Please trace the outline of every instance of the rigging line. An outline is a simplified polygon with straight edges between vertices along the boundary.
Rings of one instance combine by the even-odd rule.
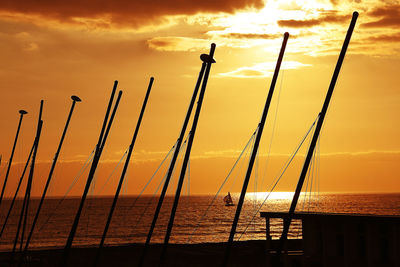
[[[257,210],[257,197],[258,193],[257,188],[257,184],[259,168],[259,164],[260,150],[257,150],[255,163],[254,184],[254,194],[253,207],[253,211]],[[254,224],[253,223],[254,231],[256,226],[255,224]]]
[[[188,161],[187,179],[187,196],[190,196],[190,158]]]
[[[168,173],[166,173],[163,178],[158,185],[155,191],[149,200],[146,204],[144,209],[142,213],[140,215],[134,227],[131,232],[131,236],[133,231],[135,229],[136,229],[143,216],[146,212],[148,208],[153,200],[158,191],[164,183],[167,177]],[[185,149],[190,133],[189,133],[181,146],[179,150],[179,154]],[[171,174],[171,178],[170,182],[172,182],[176,168],[174,168]],[[174,148],[176,144],[175,144],[173,148]],[[171,150],[172,152],[172,149]]]
[[[271,149],[273,141],[274,135],[275,137],[276,124],[278,112],[278,110],[280,102],[280,98],[282,90],[284,74],[284,69],[282,69],[281,74],[281,81],[279,90],[278,94],[277,103],[275,111],[274,119],[270,142],[268,152],[264,169],[262,177],[261,186],[262,188],[263,186],[264,180],[266,176],[268,164],[269,162]],[[283,62],[283,67],[285,64],[285,62]]]
[[[311,131],[314,127],[319,117],[319,113],[317,117],[314,121],[311,126],[303,137],[301,141],[292,154],[281,169],[281,170],[280,174],[276,180],[276,181],[271,189],[257,210],[254,214],[250,222],[246,227],[237,240],[241,240],[240,239],[244,234],[247,230],[251,222],[254,220],[261,208],[265,203],[269,197],[272,192],[275,188],[285,172],[293,160],[295,156]]]
[[[98,193],[99,194],[101,194],[105,188],[105,187],[111,179],[111,177],[112,177],[119,166],[124,158],[126,157],[128,150],[127,148],[126,150],[119,161],[110,174],[106,180],[106,181],[100,189]],[[93,186],[92,190],[93,190],[91,193],[93,193],[94,190],[95,186],[95,181],[92,182]]]
[[[247,149],[250,144],[253,140],[257,132],[258,128],[258,125],[256,129],[257,130],[255,130],[238,157],[233,166],[230,170],[228,174],[219,188],[217,192],[213,198],[211,202],[208,206],[206,210],[197,222],[195,227],[193,231],[189,236],[188,242],[191,242],[192,238],[192,237],[197,230],[198,226],[199,228],[200,223],[206,215],[210,208],[212,206],[220,192],[230,176],[240,160],[244,153]]]
[[[89,236],[89,228],[90,222],[91,212],[93,209],[93,203],[95,199],[91,198],[92,197],[94,196],[94,192],[98,176],[98,172],[96,172],[93,177],[93,179],[87,195],[91,197],[88,197],[86,205],[86,209],[84,209],[84,215],[85,217],[87,213],[86,235],[86,238],[90,237]]]
[[[246,152],[244,156],[245,159],[253,148],[254,148],[255,138],[255,133],[251,138],[251,149],[246,150]],[[233,191],[234,186],[237,180],[238,175],[236,175],[235,177],[234,175],[233,181],[228,190],[228,192]],[[243,168],[245,164],[244,160],[239,167],[238,173],[240,173]],[[258,131],[258,128],[257,129]]]
[[[0,178],[2,176],[5,169],[4,167],[3,167],[0,171]],[[5,166],[9,163],[6,162],[4,162],[4,165]]]
[[[318,161],[317,168],[318,166],[317,173],[317,178],[318,176],[317,185],[317,193],[318,191],[317,200],[317,205],[319,208],[320,196],[320,182],[321,178],[320,173],[320,160],[321,162],[320,153],[320,140],[321,135],[320,134],[317,144]]]
[[[53,210],[53,211],[39,229],[38,231],[40,232],[43,228],[49,221],[53,216],[61,204],[77,182],[80,177],[81,177],[83,173],[87,168],[90,164],[92,162],[95,150],[92,150],[91,154],[89,156],[81,168],[78,172],[78,173],[74,178],[71,184],[64,195],[58,202],[56,206]]]
[[[258,194],[257,187],[258,174],[259,168],[259,158],[260,156],[259,151],[258,149],[256,156],[255,166],[254,181],[254,212],[257,208],[257,192]]]
[[[313,194],[313,205],[315,208],[317,192],[318,189],[316,185],[318,178],[318,171],[319,165],[318,167],[319,162],[318,155],[318,146],[317,146],[316,146],[314,151],[315,155],[315,161],[314,176],[314,180],[313,189],[314,187]],[[318,145],[318,142],[319,138],[317,141],[317,145]]]
[[[148,181],[142,189],[138,196],[135,199],[130,207],[128,208],[127,212],[128,214],[135,205],[139,198],[143,193],[147,187],[151,182],[170,155],[176,148],[178,141],[176,141],[176,142],[172,147],[164,158]],[[184,142],[186,143],[186,142],[188,138],[189,134],[188,134]],[[181,152],[181,149],[180,150]]]
[[[309,186],[310,175],[313,162],[311,160],[310,165],[310,167],[307,173],[306,180],[306,186],[304,191],[303,198],[302,210],[305,211],[305,204],[307,200],[308,184]],[[310,147],[310,146],[312,139],[311,137],[309,141],[308,147]]]
[[[313,157],[310,162],[310,166],[307,175],[306,182],[307,184],[306,189],[304,193],[303,205],[302,208],[303,212],[305,212],[307,208],[306,205],[307,201],[307,197],[308,197],[311,191],[311,187],[310,190],[308,187],[310,182],[311,185],[312,181],[312,171],[314,162],[313,161]]]
[[[127,212],[128,214],[135,205],[140,196],[141,196],[147,187],[151,182],[158,172],[170,155],[174,150],[176,145],[176,143],[175,143],[164,158],[158,166],[157,168],[153,174],[142,189],[138,195],[134,200],[130,207],[127,210]]]
[[[145,204],[144,209],[137,220],[132,230],[130,235],[133,235],[133,231],[136,229],[143,216],[146,212],[150,205],[153,200],[154,200],[155,196],[160,188],[161,188],[161,185],[165,182],[167,175],[166,173],[163,178],[158,185],[155,192],[153,194],[150,198],[148,202]],[[175,171],[174,169],[173,172],[171,176],[172,179],[171,180],[173,179],[173,175]]]
[[[126,176],[122,184],[122,188],[121,193],[122,197],[126,197],[128,188],[129,174],[130,174],[129,172],[129,168],[126,169],[126,173],[125,177]]]
[[[306,178],[306,188],[304,193],[303,200],[302,210],[305,211],[305,205],[307,201],[308,186],[309,186],[310,179],[310,175],[311,175],[314,162],[313,162],[312,158],[310,162],[309,170],[308,170]],[[312,139],[311,137],[309,141],[308,147],[310,147]],[[313,135],[315,130],[314,128]]]
[[[314,180],[316,169],[316,159],[315,148],[313,152],[312,167],[311,180],[310,189],[309,198],[309,202],[308,207],[309,205],[309,212],[311,209],[311,199],[313,192],[313,185],[315,181]]]
[[[311,199],[313,191],[312,192],[314,180],[316,168],[316,148],[315,146],[313,153],[313,155],[310,168],[311,176],[310,188],[308,204],[308,211],[310,211],[311,207]]]
[[[302,201],[302,206],[301,210],[304,211],[306,199],[307,199],[308,185],[309,181],[310,171],[307,173],[306,180],[306,186],[304,192],[303,190]],[[312,160],[310,164],[311,165],[312,165]],[[311,168],[311,166],[309,167]]]

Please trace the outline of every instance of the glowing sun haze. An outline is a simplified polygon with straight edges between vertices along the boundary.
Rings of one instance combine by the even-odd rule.
[[[216,42],[215,63],[212,68],[191,156],[191,193],[214,193],[255,129],[260,118],[284,32],[290,33],[287,49],[260,148],[260,170],[267,169],[264,181],[249,191],[265,191],[319,112],[353,11],[357,10],[360,14],[322,132],[320,150],[320,191],[354,191],[391,192],[400,190],[398,163],[400,159],[400,96],[398,71],[400,67],[400,1],[354,0],[309,1],[235,0],[179,1],[175,0],[127,1],[86,0],[80,1],[7,1],[0,1],[0,82],[1,98],[0,113],[2,134],[0,149],[3,159],[0,169],[3,173],[10,151],[18,120],[18,109],[26,109],[29,113],[25,118],[6,195],[13,192],[32,143],[40,99],[44,99],[44,124],[33,190],[34,196],[41,192],[69,110],[71,95],[78,95],[83,101],[77,105],[60,157],[51,194],[62,195],[95,146],[113,81],[117,80],[124,93],[99,168],[94,194],[113,194],[120,169],[106,187],[100,189],[130,143],[149,78],[154,75],[155,81],[129,169],[125,193],[137,194],[177,139],[201,63],[198,55],[208,52],[211,43]],[[294,191],[306,148],[303,148],[277,190]],[[84,175],[70,194],[77,195],[82,193]],[[234,188],[238,192],[245,173],[241,172]],[[148,193],[155,189],[155,185],[150,187]]]

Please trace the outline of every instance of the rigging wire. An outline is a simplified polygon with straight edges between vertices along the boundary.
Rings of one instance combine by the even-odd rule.
[[[243,158],[247,158],[250,152],[254,147],[255,140],[255,136],[258,130],[258,126],[256,130],[254,133],[251,137],[249,141],[250,143],[251,141],[251,149],[248,149],[247,151],[247,145],[246,148],[245,154]],[[230,186],[227,191],[229,192],[233,191],[233,189],[236,183],[238,175],[234,176],[232,184]],[[245,165],[245,161],[242,161],[239,167],[238,173],[241,173],[241,171]],[[231,170],[233,171],[236,166],[236,163],[232,168]],[[228,178],[227,176],[226,180]]]
[[[255,166],[254,181],[254,192],[253,207],[254,211],[257,210],[257,192],[258,194],[257,187],[258,174],[259,166],[259,151],[258,149],[256,156]],[[256,225],[254,224],[253,226],[255,227]]]
[[[230,176],[240,160],[247,149],[254,139],[259,127],[257,126],[256,130],[255,130],[250,138],[241,152],[239,156],[230,170],[228,174],[222,183],[217,192],[214,196],[211,202],[208,206],[205,211],[202,215],[197,222],[195,227],[191,234],[189,236],[188,242],[191,242],[193,236],[197,230],[200,225],[200,223],[204,218],[215,201],[220,192]]]
[[[310,211],[312,209],[311,200],[313,192],[313,185],[315,181],[313,180],[317,178],[315,177],[316,165],[316,158],[315,147],[314,149],[313,154],[311,174],[311,178],[310,189],[309,196],[308,211]],[[315,191],[315,188],[314,189]]]
[[[137,220],[137,221],[135,225],[132,230],[131,235],[132,235],[134,230],[138,228],[137,227],[143,216],[146,212],[158,191],[161,187],[162,183],[163,185],[165,181],[167,176],[167,173],[166,173],[158,185],[155,191],[152,195],[147,203],[145,204],[144,209]],[[189,133],[184,141],[182,146],[180,147],[179,152],[180,153],[185,149],[187,145],[187,141],[190,135],[190,131]],[[171,179],[170,183],[173,179],[176,168],[174,168],[172,173],[171,175]],[[132,208],[138,199],[140,195],[135,199],[135,200],[134,204],[130,207]],[[170,154],[176,145],[177,144],[175,144],[168,154],[167,156]],[[164,160],[165,161],[167,157],[165,157]],[[145,190],[143,189],[141,193]],[[146,187],[149,183],[149,182],[146,185]],[[157,170],[158,171],[159,167]]]
[[[249,226],[255,218],[263,205],[264,205],[267,200],[272,192],[275,188],[282,177],[293,160],[295,156],[311,131],[314,127],[319,117],[319,113],[317,117],[314,121],[311,126],[308,130],[305,135],[301,140],[299,144],[281,169],[280,174],[275,180],[272,187],[269,191],[269,192],[255,213],[250,221],[247,225],[245,229],[241,234],[238,239],[239,240],[244,234],[247,230]]]
[[[317,184],[317,193],[318,191],[317,200],[317,206],[319,209],[320,195],[320,182],[321,178],[320,173],[320,164],[321,160],[320,155],[320,139],[319,137],[317,144],[318,161],[317,167],[318,165],[317,174],[318,179]],[[321,133],[320,136],[321,138]]]
[[[190,196],[190,157],[188,161],[187,176],[187,196]]]
[[[105,188],[105,187],[111,179],[111,177],[112,177],[119,166],[124,158],[125,158],[128,152],[128,149],[126,149],[126,150],[121,158],[108,177],[103,185],[100,189],[98,193],[99,194],[101,194]],[[92,181],[93,189],[91,186],[92,192],[90,193],[93,193],[95,188],[96,181],[94,180]]]
[[[261,186],[262,188],[263,186],[264,180],[266,176],[268,164],[269,162],[271,149],[273,141],[275,135],[277,116],[278,118],[278,110],[280,102],[280,98],[282,90],[283,85],[284,71],[284,67],[281,72],[281,80],[278,94],[277,103],[275,111],[274,120],[272,129],[271,138],[268,150],[266,161],[262,177]],[[285,64],[285,62],[283,62],[283,67]]]
[[[134,200],[130,207],[126,210],[128,214],[131,210],[136,204],[136,203],[140,197],[144,192],[147,187],[151,182],[156,175],[160,169],[164,164],[169,157],[170,155],[175,149],[177,142],[176,142],[168,152],[156,169],[155,171],[142,189],[138,195]]]
[[[72,189],[79,179],[90,164],[92,162],[95,150],[92,150],[91,154],[89,156],[77,174],[74,178],[71,184],[64,195],[58,202],[53,210],[53,211],[39,229],[38,231],[40,232],[46,225],[49,221],[54,215],[63,201],[64,201],[66,197]]]
[[[303,212],[305,209],[305,205],[307,198],[308,188],[310,177],[311,169],[312,171],[313,160],[310,161],[310,167],[309,165],[308,171],[306,175],[306,187],[303,193],[302,199],[303,197],[302,207]],[[310,139],[308,145],[308,149],[309,149],[311,144],[312,138],[312,137],[314,133],[315,129],[314,128],[313,134],[310,136]]]

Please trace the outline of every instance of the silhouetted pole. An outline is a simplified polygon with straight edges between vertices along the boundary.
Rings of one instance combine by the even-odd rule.
[[[198,77],[193,93],[186,115],[179,137],[177,141],[174,153],[172,157],[170,165],[168,169],[167,174],[160,196],[150,228],[146,240],[141,257],[139,261],[139,266],[142,266],[146,255],[148,246],[151,240],[152,235],[162,206],[165,195],[167,191],[168,187],[173,171],[180,149],[186,130],[195,101],[204,73],[206,65],[207,63],[203,62]]]
[[[32,156],[32,162],[30,172],[28,178],[27,185],[27,189],[25,195],[26,200],[26,204],[24,220],[22,230],[20,247],[20,251],[22,251],[22,249],[24,238],[27,223],[27,219],[29,214],[29,208],[33,178],[34,169],[36,158],[37,150],[38,150],[40,134],[42,129],[43,123],[42,119],[43,105],[44,100],[41,100],[39,114],[38,125],[40,125],[40,130],[38,134],[38,138],[36,146]]]
[[[43,121],[40,121],[38,129],[38,132],[35,144],[35,148],[33,152],[32,159],[28,181],[26,190],[21,211],[17,229],[16,237],[14,241],[12,252],[12,257],[13,259],[14,255],[18,241],[22,223],[22,222],[24,218],[24,224],[23,229],[25,226],[27,213],[26,211],[28,210],[29,206],[29,202],[28,198],[30,197],[30,193],[33,175],[33,171],[34,167],[36,154],[38,146]],[[23,241],[23,233],[21,236],[21,244]]]
[[[22,221],[24,217],[24,212],[26,217],[27,214],[26,211],[29,207],[29,201],[28,199],[30,195],[30,191],[33,177],[34,171],[35,162],[40,138],[43,122],[41,119],[42,117],[43,104],[43,100],[41,100],[39,113],[38,120],[37,130],[34,143],[34,149],[32,155],[32,159],[26,189],[24,198],[23,202],[23,206],[22,206],[16,234],[11,255],[11,260],[13,260],[20,233]],[[23,233],[21,236],[21,244],[23,241]],[[24,219],[24,223],[25,225],[25,221]]]
[[[32,223],[31,229],[28,235],[26,243],[24,249],[24,255],[27,250],[29,246],[34,230],[36,224],[45,198],[46,196],[47,191],[51,181],[53,174],[62,146],[65,137],[74,109],[76,102],[81,102],[81,99],[77,96],[73,95],[72,97],[71,95],[72,103],[67,119],[61,138],[56,152],[54,157],[50,171],[45,185],[44,190],[37,209],[36,214]]]
[[[212,42],[209,54],[210,55],[204,54],[201,55],[201,60],[207,64],[201,89],[199,95],[196,110],[193,121],[185,154],[178,182],[175,196],[167,229],[164,241],[161,257],[161,262],[164,260],[169,240],[171,233],[178,204],[184,180],[192,146],[195,134],[200,113],[205,92],[210,71],[212,63],[216,63],[213,58],[215,50],[216,45]]]
[[[286,32],[285,34],[277,62],[267,98],[262,115],[256,137],[252,153],[250,158],[248,167],[244,181],[240,197],[238,202],[236,211],[226,249],[224,256],[223,262],[222,266],[227,266],[228,264],[230,254],[233,241],[240,215],[248,185],[251,176],[252,170],[260,141],[268,112],[269,108],[272,98],[275,86],[278,76],[281,64],[284,54],[288,38],[289,38],[289,33]]]
[[[35,139],[31,149],[27,160],[22,173],[19,181],[15,192],[9,208],[7,214],[0,232],[0,239],[2,235],[7,224],[8,220],[13,208],[18,193],[24,177],[28,166],[34,149],[35,147]]]
[[[334,71],[329,87],[322,109],[320,113],[319,117],[309,149],[302,169],[293,199],[290,207],[288,216],[286,220],[284,220],[284,225],[282,233],[280,240],[280,244],[279,248],[278,253],[281,253],[281,251],[287,238],[288,233],[291,222],[305,178],[311,161],[316,144],[318,140],[320,131],[322,127],[323,123],[336,82],[344,59],[351,37],[353,31],[358,17],[358,12],[354,12],[352,18],[351,22],[349,27]]]
[[[122,95],[122,91],[119,91],[111,116],[109,120],[108,119],[110,112],[118,81],[115,81],[114,85],[108,106],[105,117],[96,148],[90,171],[87,180],[78,210],[75,217],[73,224],[66,243],[61,259],[60,266],[67,266],[68,257],[76,232],[79,222],[82,210],[92,181],[107,137],[114,118],[120,99]]]
[[[94,263],[94,266],[96,266],[98,262],[104,243],[113,214],[120,192],[129,163],[140,126],[151,90],[154,80],[151,76],[150,80],[142,107],[132,139],[124,165],[114,198],[111,207],[107,220],[103,233],[98,250],[97,250]]]
[[[13,158],[17,142],[21,126],[23,118],[24,115],[28,113],[24,110],[19,110],[20,116],[16,134],[13,145],[12,150],[8,164],[6,173],[0,197],[0,208],[2,202],[9,174]]]

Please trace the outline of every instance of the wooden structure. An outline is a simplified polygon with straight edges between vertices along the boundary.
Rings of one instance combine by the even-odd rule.
[[[283,266],[322,266],[326,267],[347,266],[400,266],[400,220],[400,216],[385,216],[353,214],[315,213],[301,213],[295,212],[292,219],[301,221],[301,236],[297,238],[288,240],[284,249],[287,256]],[[284,212],[261,212],[260,216],[266,218],[266,234],[268,255],[272,258],[277,253],[278,243],[280,241],[272,238],[271,220],[280,219],[284,221],[288,219],[288,213]]]

